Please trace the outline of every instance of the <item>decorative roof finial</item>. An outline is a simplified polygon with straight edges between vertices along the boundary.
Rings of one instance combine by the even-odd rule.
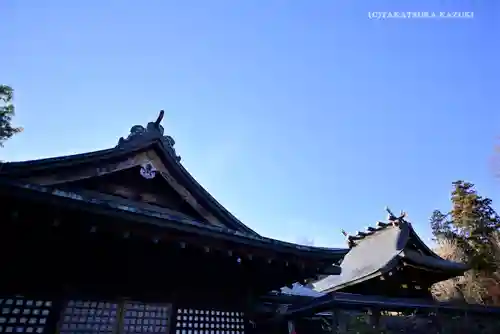
[[[388,220],[392,220],[395,219],[396,216],[395,216],[389,208],[387,205],[385,208],[386,212],[387,210],[388,216]]]
[[[133,144],[149,142],[158,139],[163,143],[164,148],[168,151],[174,156],[177,161],[180,161],[180,157],[176,155],[174,147],[175,143],[174,139],[170,136],[164,134],[164,130],[160,123],[164,116],[164,110],[161,110],[155,122],[149,122],[146,127],[140,125],[136,125],[131,128],[130,133],[126,138],[120,138],[117,146],[121,146],[129,144]]]
[[[156,121],[155,122],[156,127],[158,127],[160,124],[164,116],[164,110],[160,110],[159,116],[158,117]]]
[[[386,206],[386,210],[388,213],[388,220],[395,226],[399,225],[401,223],[405,223],[404,217],[405,218],[407,214],[402,209],[399,216],[395,216],[391,210],[387,207]]]

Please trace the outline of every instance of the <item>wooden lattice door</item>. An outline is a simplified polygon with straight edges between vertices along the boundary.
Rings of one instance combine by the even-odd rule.
[[[53,306],[52,301],[46,300],[41,300],[26,298],[19,296],[6,298],[0,298],[0,333],[34,333],[39,334],[43,333],[46,327],[48,318],[52,310]]]
[[[120,326],[120,333],[123,334],[150,333],[169,333],[171,313],[172,308],[171,304],[148,304],[133,302],[127,302],[123,305],[122,318]]]
[[[59,334],[72,334],[76,333],[83,334],[111,333],[115,333],[118,327],[119,311],[119,304],[112,302],[104,302],[76,300],[69,300],[60,320]]]
[[[244,334],[245,330],[244,316],[244,312],[227,311],[208,309],[201,309],[181,308],[177,310],[176,319],[175,334]]]
[[[59,334],[125,334],[148,333],[161,333],[168,334],[170,327],[171,310],[172,310],[171,304],[149,304],[131,301],[117,302],[103,302],[89,301],[73,300],[68,302],[67,306],[63,313],[63,317],[61,320]]]

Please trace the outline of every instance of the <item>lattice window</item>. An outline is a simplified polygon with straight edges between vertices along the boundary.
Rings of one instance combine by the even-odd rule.
[[[244,313],[240,312],[213,310],[185,309],[177,309],[176,334],[244,334]]]
[[[73,334],[75,333],[84,334],[111,333],[115,330],[117,322],[117,304],[108,302],[95,302],[75,300],[70,300],[64,312],[59,334]]]
[[[52,301],[40,300],[34,300],[16,296],[13,298],[0,299],[0,333],[42,333],[46,324],[52,305]]]
[[[170,323],[171,305],[169,304],[156,305],[131,302],[127,302],[124,306],[123,319],[123,331],[120,332],[124,334],[147,333],[168,333]]]

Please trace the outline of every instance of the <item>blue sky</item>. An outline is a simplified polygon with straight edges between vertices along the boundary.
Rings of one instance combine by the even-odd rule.
[[[5,0],[0,2],[2,21],[1,83],[15,87],[17,112],[15,122],[26,129],[0,149],[0,159],[12,161],[78,153],[112,147],[135,124],[144,124],[155,119],[160,109],[167,111],[163,124],[167,133],[173,136],[185,167],[225,206],[245,223],[263,235],[295,242],[311,242],[321,246],[343,246],[342,228],[352,233],[385,218],[384,205],[389,205],[395,212],[404,209],[425,240],[429,238],[428,217],[435,208],[448,209],[451,182],[459,178],[474,182],[481,193],[500,201],[499,184],[493,176],[490,161],[496,136],[500,135],[499,52],[500,6],[496,1],[364,0],[229,0],[191,1],[155,0],[143,1],[26,1]],[[369,20],[368,11],[447,11],[474,11],[474,19],[436,20],[427,19]]]

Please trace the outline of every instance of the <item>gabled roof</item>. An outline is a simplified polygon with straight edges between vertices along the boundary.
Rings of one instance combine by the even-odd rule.
[[[129,204],[125,201],[117,202],[109,199],[109,196],[104,196],[90,192],[83,192],[75,193],[62,190],[52,187],[21,183],[0,178],[0,195],[8,194],[8,196],[18,198],[24,201],[30,201],[34,199],[38,202],[48,203],[55,208],[60,207],[67,209],[77,208],[98,213],[103,216],[111,217],[118,217],[126,221],[132,221],[136,224],[144,224],[144,226],[165,228],[220,240],[228,241],[260,248],[272,249],[276,251],[294,254],[299,258],[305,255],[323,259],[326,261],[337,260],[345,255],[347,249],[340,249],[299,245],[265,237],[243,233],[222,227],[206,224],[180,216],[176,213],[160,211],[144,207],[140,208]],[[332,271],[340,272],[340,268],[336,267]]]
[[[468,269],[466,265],[445,260],[428,248],[418,236],[409,222],[406,221],[404,212],[398,218],[389,211],[388,223],[379,222],[376,227],[369,227],[363,232],[359,232],[355,235],[347,237],[350,250],[343,260],[341,266],[342,270],[339,276],[328,276],[313,284],[316,290],[327,292],[340,290],[348,286],[360,283],[383,274],[391,270],[401,263],[440,272],[454,276],[461,274]]]
[[[307,254],[337,261],[347,253],[347,249],[340,249],[304,246],[268,238],[261,236],[242,223],[211,196],[189,173],[182,165],[174,148],[175,142],[172,137],[164,134],[164,130],[160,123],[164,114],[162,110],[157,120],[149,123],[146,128],[138,125],[132,127],[128,137],[119,139],[118,145],[114,148],[87,153],[51,158],[19,162],[0,163],[0,190],[9,194],[29,198],[36,197],[52,203],[52,199],[60,200],[63,205],[80,206],[108,214],[116,214],[127,219],[154,225],[242,243],[282,250],[300,255]],[[164,208],[85,189],[68,189],[64,187],[76,181],[101,177],[134,169],[141,172],[144,177],[162,178],[166,180],[157,184],[171,184],[192,206],[196,206],[208,222],[198,220],[175,211]],[[329,274],[339,271],[339,267],[333,267]]]
[[[152,166],[155,172],[179,185],[180,192],[187,193],[199,208],[218,221],[215,225],[222,225],[229,229],[258,237],[257,233],[242,223],[211,196],[187,171],[180,162],[180,158],[176,153],[174,148],[175,142],[172,137],[164,134],[164,130],[160,123],[165,112],[161,111],[157,121],[148,123],[146,128],[139,125],[133,126],[128,137],[120,139],[116,147],[109,149],[87,153],[52,158],[18,162],[1,163],[0,168],[0,178],[5,178],[11,180],[22,180],[47,186],[62,182],[52,180],[50,181],[36,179],[37,176],[50,171],[59,175],[70,173],[78,166],[92,166],[93,174],[79,175],[74,178],[96,177],[107,173],[108,165],[114,162],[118,169],[129,168],[138,164],[144,166],[146,158],[156,159],[155,164],[162,164],[163,170],[157,165]],[[142,153],[141,159],[136,157]]]
[[[156,122],[149,123],[147,127],[135,126],[127,138],[121,138],[116,147],[102,151],[41,160],[0,164],[0,198],[12,212],[12,220],[18,219],[18,212],[23,217],[22,222],[28,228],[37,228],[41,216],[43,227],[65,225],[62,229],[57,227],[64,235],[75,239],[87,232],[110,240],[109,235],[142,245],[148,249],[157,243],[176,249],[188,259],[198,254],[211,253],[203,256],[207,261],[218,261],[221,265],[234,260],[245,263],[237,272],[253,275],[258,279],[250,280],[257,290],[268,291],[289,282],[308,279],[345,255],[347,250],[304,246],[260,236],[242,223],[224,208],[184,169],[174,149],[174,142],[172,138],[163,134],[163,128],[159,125],[163,112]],[[146,203],[142,195],[151,193],[142,192],[140,197],[124,195],[122,199],[116,191],[106,192],[101,186],[101,180],[106,180],[105,186],[115,186],[110,179],[120,185],[123,181],[135,195],[149,186],[155,191],[165,189],[176,190],[175,200],[183,200],[199,213],[201,218],[170,207]],[[276,276],[266,283],[259,282],[258,278],[266,276],[262,265],[268,268],[266,273]],[[159,256],[167,248],[155,247]],[[149,252],[139,252],[141,256],[149,257]]]

